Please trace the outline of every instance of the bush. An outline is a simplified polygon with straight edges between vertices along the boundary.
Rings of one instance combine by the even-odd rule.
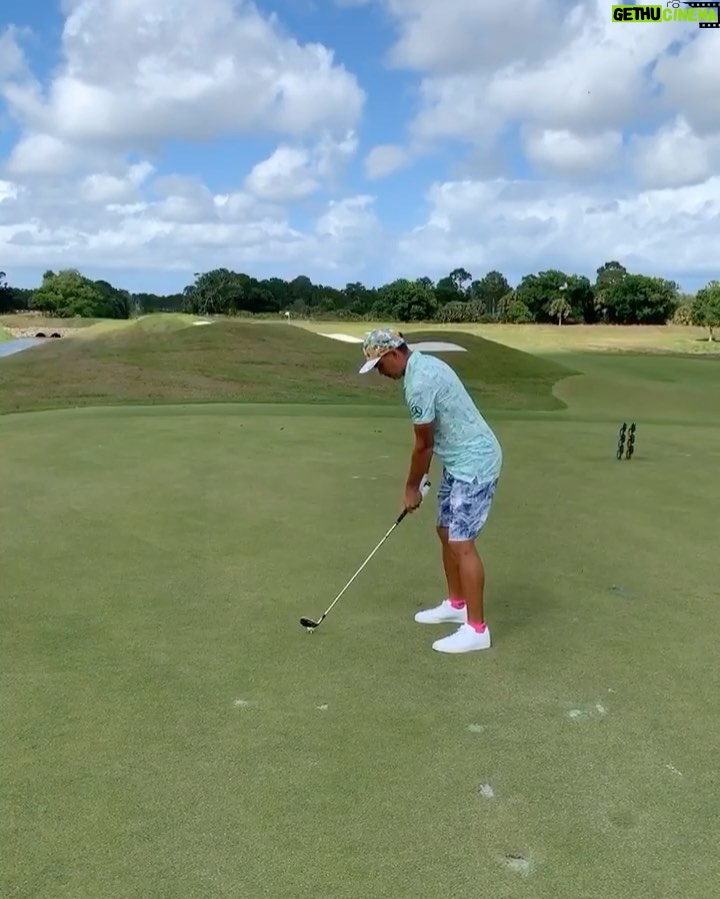
[[[672,323],[676,325],[689,326],[692,324],[692,303],[681,303],[675,310],[671,319]]]
[[[494,319],[491,315],[488,319],[488,314],[483,303],[478,300],[471,300],[466,304],[468,317],[467,322],[477,323],[488,320],[492,320]]]
[[[442,305],[439,309],[436,317],[438,322],[447,324],[454,323],[461,323],[467,321],[466,303],[461,301],[452,301]]]
[[[461,301],[452,301],[440,307],[435,320],[442,324],[461,323],[475,323],[483,321],[486,316],[486,311],[482,303],[476,300],[472,300],[467,302]]]
[[[520,324],[525,323],[532,323],[534,319],[528,306],[522,300],[512,299],[508,304],[504,312],[503,320],[508,323]]]

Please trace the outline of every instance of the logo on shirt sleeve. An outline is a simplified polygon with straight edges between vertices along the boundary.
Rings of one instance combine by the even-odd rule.
[[[411,414],[413,418],[418,418],[422,417],[423,411],[421,407],[417,404],[413,404],[410,409]]]

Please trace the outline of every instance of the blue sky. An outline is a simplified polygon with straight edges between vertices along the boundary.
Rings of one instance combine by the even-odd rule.
[[[461,265],[477,276],[498,268],[515,284],[523,274],[555,266],[590,276],[606,259],[619,259],[631,269],[677,279],[689,291],[717,275],[710,248],[720,229],[720,111],[705,77],[715,73],[716,36],[687,23],[614,25],[606,2],[551,0],[541,10],[530,0],[510,0],[504,7],[520,25],[509,31],[495,4],[478,0],[281,0],[276,4],[205,0],[201,9],[191,0],[65,0],[6,0],[0,18],[0,264],[15,284],[33,285],[47,268],[75,267],[135,290],[179,291],[195,272],[222,265],[260,277],[304,275],[337,286],[358,279],[374,285],[395,277],[441,276]]]

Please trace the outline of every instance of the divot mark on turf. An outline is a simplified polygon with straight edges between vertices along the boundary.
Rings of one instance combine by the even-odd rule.
[[[635,594],[633,592],[622,585],[613,584],[608,587],[609,592],[621,599],[627,600],[631,600],[635,598]]]
[[[607,714],[607,709],[601,702],[596,702],[579,708],[573,708],[567,711],[566,715],[569,719],[577,721],[584,720],[590,720],[604,718]]]
[[[529,876],[531,869],[531,861],[523,855],[512,853],[508,853],[500,861],[507,869],[521,876]]]
[[[671,764],[667,764],[666,767],[667,769],[676,775],[681,777],[683,776],[682,772],[681,772]]]
[[[478,734],[483,733],[486,729],[484,725],[476,724],[467,724],[467,730],[472,733]]]
[[[234,706],[238,708],[243,708],[248,707],[253,704],[248,700],[239,698],[234,700]]]
[[[485,783],[480,786],[479,791],[480,795],[484,798],[491,799],[495,797],[495,792],[490,784]]]
[[[322,711],[327,711],[329,707],[328,704],[324,704],[316,706],[316,709]]]

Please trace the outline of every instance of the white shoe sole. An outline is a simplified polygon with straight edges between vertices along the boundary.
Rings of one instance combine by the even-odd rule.
[[[434,643],[432,647],[434,651],[446,654],[462,654],[471,652],[484,651],[491,648],[491,643],[480,645],[467,646],[459,647],[451,647],[439,646]]]
[[[457,639],[457,633],[436,641],[432,645],[433,650],[443,653],[450,654],[460,654],[470,652],[483,651],[491,648],[492,642],[490,632],[486,629],[485,633],[476,635],[479,639],[468,639],[466,634],[463,635],[464,639]]]

